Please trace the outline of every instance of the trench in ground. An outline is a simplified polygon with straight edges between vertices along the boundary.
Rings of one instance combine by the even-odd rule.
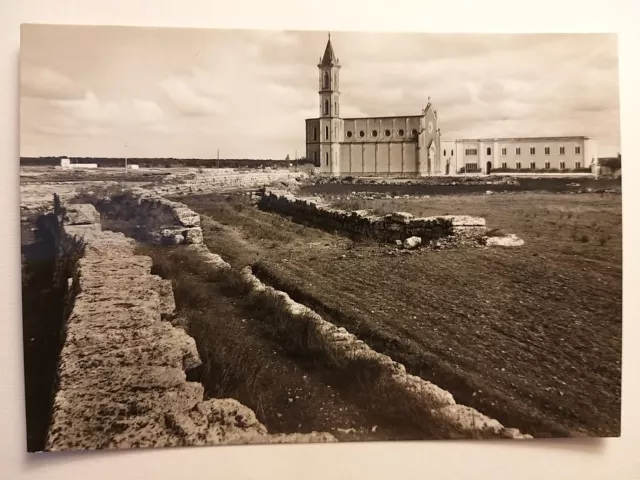
[[[27,452],[43,451],[50,422],[58,360],[61,348],[66,285],[54,286],[55,258],[55,246],[52,238],[33,232],[37,215],[23,217],[21,224],[22,286],[23,344],[25,387]]]

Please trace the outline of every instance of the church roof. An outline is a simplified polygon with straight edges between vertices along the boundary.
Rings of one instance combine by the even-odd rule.
[[[330,66],[338,63],[333,48],[330,37],[330,34],[328,40],[325,50],[324,54],[321,60],[320,65],[325,66]]]

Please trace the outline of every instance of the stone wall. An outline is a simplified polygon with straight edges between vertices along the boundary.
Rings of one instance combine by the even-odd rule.
[[[155,243],[176,245],[181,244],[194,244],[201,243],[203,239],[199,215],[182,203],[170,201],[142,188],[134,188],[127,192],[109,197],[96,198],[93,202],[105,220],[130,222],[131,233],[137,238]]]
[[[265,210],[275,211],[291,217],[294,221],[318,227],[331,232],[341,232],[355,238],[372,238],[384,242],[403,241],[411,237],[419,237],[425,242],[444,237],[454,237],[458,241],[480,242],[486,232],[485,218],[449,215],[437,217],[418,218],[408,213],[398,212],[383,216],[374,215],[368,211],[346,211],[329,207],[322,199],[313,197],[297,198],[286,191],[266,190],[259,201],[259,207]]]
[[[77,195],[82,188],[115,188],[119,186],[119,182],[107,181],[64,182],[44,182],[25,183],[20,185],[20,205],[22,209],[31,210],[47,210],[52,208],[52,200],[55,195],[59,196],[63,201],[68,201]]]
[[[194,340],[183,330],[172,326],[164,317],[173,313],[175,307],[171,283],[151,274],[152,258],[133,254],[137,243],[121,234],[102,230],[97,212],[91,204],[62,206],[57,200],[54,211],[40,218],[38,226],[53,236],[57,249],[57,281],[68,281],[67,305],[63,330],[63,344],[58,365],[51,422],[46,443],[46,450],[184,446],[216,444],[310,442],[336,440],[329,434],[319,433],[288,435],[270,435],[251,410],[233,399],[204,399],[203,385],[187,380],[186,372],[200,365],[201,361]]]
[[[161,184],[150,187],[151,191],[164,196],[198,194],[253,189],[271,185],[275,183],[282,183],[288,187],[294,187],[309,177],[309,173],[286,170],[272,170],[268,169],[260,170],[241,170],[224,169],[193,169],[167,176]]]
[[[419,377],[407,373],[405,366],[374,350],[343,328],[326,321],[317,313],[291,299],[288,294],[263,284],[252,272],[249,266],[242,271],[243,279],[253,292],[267,291],[274,295],[281,297],[292,321],[309,322],[309,348],[322,355],[331,363],[346,370],[357,371],[368,366],[380,372],[379,389],[417,410],[428,414],[430,421],[446,427],[464,437],[501,438],[524,439],[533,437],[522,433],[518,429],[505,427],[498,421],[487,416],[468,406],[457,404],[451,394],[434,384]],[[210,252],[205,245],[193,245],[186,247],[199,256],[203,264],[213,271],[233,268],[218,255]]]

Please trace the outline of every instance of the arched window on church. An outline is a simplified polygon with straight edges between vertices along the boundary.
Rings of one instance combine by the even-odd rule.
[[[323,75],[323,89],[328,89],[329,87],[329,75],[326,71]]]
[[[314,125],[313,130],[313,140],[316,141],[317,139],[317,129]]]
[[[338,116],[338,105],[336,100],[334,103],[334,115],[337,116]]]
[[[329,115],[329,101],[327,100],[325,100],[324,105],[324,115]]]
[[[329,164],[329,156],[328,152],[325,152],[325,156],[326,166],[330,165]]]
[[[491,148],[489,147],[488,146],[486,150],[487,154],[487,155],[491,155]]]
[[[329,138],[329,127],[327,126],[325,126],[325,140],[328,140]]]

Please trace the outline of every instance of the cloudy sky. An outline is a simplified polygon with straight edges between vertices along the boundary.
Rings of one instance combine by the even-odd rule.
[[[282,158],[304,153],[304,119],[318,117],[317,64],[327,41],[327,32],[234,31],[103,27],[31,26],[23,26],[21,52],[21,156],[67,155],[72,156],[214,158],[219,147],[221,158]],[[511,35],[373,34],[332,32],[332,43],[341,64],[341,115],[346,116],[417,115],[430,98],[438,112],[443,139],[518,136],[587,135],[599,140],[600,156],[617,154],[620,148],[617,43],[615,35]]]

